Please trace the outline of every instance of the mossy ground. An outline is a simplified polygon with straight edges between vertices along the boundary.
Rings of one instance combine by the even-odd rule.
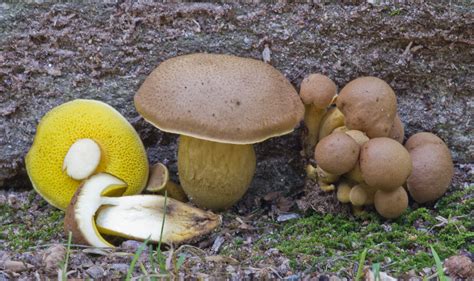
[[[45,201],[38,197],[34,191],[30,191],[18,204],[0,204],[0,239],[3,243],[3,249],[18,252],[24,251],[34,247],[54,242],[61,238],[63,234],[63,224],[64,212],[49,206]]]
[[[424,268],[434,266],[434,261],[430,251],[430,246],[434,247],[442,260],[463,250],[474,253],[474,223],[472,219],[474,212],[474,200],[473,195],[474,185],[463,190],[457,191],[442,198],[432,209],[424,208],[411,209],[398,219],[391,221],[385,221],[373,212],[366,213],[357,218],[348,218],[341,215],[331,215],[313,214],[298,220],[289,222],[264,240],[273,242],[271,247],[275,247],[290,258],[290,264],[294,271],[326,271],[349,275],[348,271],[357,260],[359,255],[364,249],[368,249],[366,264],[380,263],[383,270],[391,272],[396,275],[413,270],[418,273]]]
[[[254,268],[281,264],[282,260],[288,259],[291,272],[304,274],[323,273],[332,273],[342,277],[353,278],[355,266],[363,249],[368,249],[365,265],[380,263],[381,270],[398,277],[407,272],[424,275],[423,269],[433,267],[435,263],[429,247],[434,247],[442,260],[461,251],[474,252],[474,223],[472,219],[474,212],[474,185],[463,189],[453,192],[439,200],[436,205],[429,208],[422,207],[408,210],[402,217],[392,221],[385,221],[374,212],[368,212],[358,217],[312,213],[302,218],[283,223],[277,223],[269,217],[264,209],[257,209],[250,220],[243,219],[251,225],[250,229],[243,230],[238,215],[231,212],[223,213],[225,224],[212,237],[221,236],[227,237],[218,255],[229,257],[243,268]],[[64,243],[67,239],[63,233],[62,227],[64,212],[54,209],[32,191],[23,193],[21,204],[0,204],[0,239],[6,251],[20,253],[27,251],[34,252],[39,248],[54,243]],[[208,273],[217,274],[222,268],[211,267],[203,269]],[[215,255],[209,247],[202,248],[207,255]]]

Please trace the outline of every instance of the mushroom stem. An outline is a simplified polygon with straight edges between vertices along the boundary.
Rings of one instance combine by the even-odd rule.
[[[76,180],[82,180],[88,178],[96,169],[99,164],[101,157],[101,151],[99,146],[94,140],[87,138],[79,139],[71,145],[64,159],[63,166],[63,170],[65,170],[68,176]]]
[[[309,157],[313,155],[315,146],[317,144],[319,135],[320,125],[324,115],[326,112],[326,108],[319,108],[313,104],[308,104],[310,105],[305,105],[305,111],[304,122],[308,130],[308,132],[304,139],[304,148],[305,154]]]
[[[167,194],[167,196],[182,202],[187,202],[188,200],[186,195],[181,186],[177,184],[170,180],[168,167],[161,163],[157,163],[150,168],[150,174],[148,182],[146,187],[146,191],[163,195]]]
[[[214,142],[181,135],[180,137],[178,151],[178,169],[180,181],[183,188],[190,200],[194,202],[198,206],[215,210],[220,210],[228,208],[238,201],[246,192],[255,172],[256,162],[255,153],[252,144],[239,145]]]

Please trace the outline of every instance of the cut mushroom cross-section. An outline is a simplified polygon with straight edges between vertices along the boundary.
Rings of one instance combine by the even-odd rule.
[[[105,195],[120,195],[126,188],[126,183],[110,174],[99,173],[84,181],[75,194],[66,212],[65,225],[66,233],[71,231],[74,242],[99,247],[112,247],[114,246],[105,240],[100,233],[144,241],[149,237],[151,242],[160,242],[161,229],[163,225],[163,234],[161,241],[167,244],[177,244],[193,240],[208,233],[221,224],[221,217],[211,212],[207,212],[193,207],[168,197],[165,208],[165,197],[156,195],[138,195],[118,197],[109,197]]]

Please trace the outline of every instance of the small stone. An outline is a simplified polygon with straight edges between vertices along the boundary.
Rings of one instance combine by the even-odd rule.
[[[454,277],[454,276],[459,277],[465,279],[470,279],[474,278],[474,264],[469,257],[461,255],[456,255],[458,256],[453,256],[449,258],[444,262],[444,266],[445,266],[449,274]]]
[[[294,275],[286,276],[288,277],[284,278],[284,280],[293,281],[295,281],[300,280],[300,276],[295,274]]]
[[[215,252],[213,253],[218,253],[220,248],[225,241],[225,238],[222,236],[218,236],[214,241],[214,242],[212,246],[211,251]]]
[[[8,261],[5,261],[3,266],[4,268],[4,270],[17,273],[20,272],[26,271],[28,268],[26,264],[22,262],[18,261],[6,260]]]
[[[64,246],[59,244],[57,244],[48,248],[43,255],[42,259],[44,267],[46,272],[51,273],[57,272],[57,269],[58,271],[60,265],[65,258],[66,250]]]
[[[113,264],[111,267],[111,269],[117,271],[121,273],[126,273],[128,270],[129,266],[128,264],[120,263],[118,264]]]
[[[121,245],[121,248],[125,251],[131,253],[135,253],[142,243],[134,240],[126,240],[128,241],[124,241]]]
[[[98,279],[104,277],[105,270],[98,266],[93,266],[86,270],[86,272],[90,277],[94,279]]]

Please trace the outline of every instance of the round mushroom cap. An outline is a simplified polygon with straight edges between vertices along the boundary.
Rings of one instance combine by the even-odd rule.
[[[345,124],[348,129],[356,129],[365,132],[369,138],[382,137],[388,136],[396,115],[397,103],[395,94],[391,87],[384,81],[375,77],[361,77],[349,82],[339,93],[336,104],[345,117]]]
[[[368,199],[368,195],[366,191],[363,186],[364,185],[358,184],[353,187],[350,192],[350,202],[355,206],[363,206],[366,202]]]
[[[317,145],[315,151],[315,158],[319,166],[324,170],[332,174],[341,175],[351,170],[355,165],[358,159],[360,150],[359,144],[347,134],[338,132],[340,133],[334,133],[322,139]]]
[[[413,148],[410,152],[413,167],[411,175],[407,178],[407,188],[410,194],[416,202],[420,203],[431,202],[441,197],[448,189],[451,183],[452,178],[454,174],[454,167],[449,149],[444,144],[429,143]]]
[[[404,131],[404,126],[398,114],[396,114],[392,127],[389,134],[389,137],[397,141],[402,144],[403,144],[404,136],[405,136]]]
[[[317,73],[319,74],[312,74],[303,79],[300,88],[300,96],[304,104],[313,104],[315,107],[323,109],[329,106],[333,100],[337,93],[337,87],[335,83],[328,77],[324,75]]]
[[[272,137],[287,134],[302,120],[304,113],[304,106],[294,88],[281,72],[268,64],[258,60],[227,55],[209,54],[190,54],[169,59],[163,62],[148,76],[135,95],[134,100],[137,111],[149,122],[161,130],[172,133],[180,134],[211,141],[234,144],[249,144],[259,142]]]
[[[379,190],[375,193],[374,202],[375,207],[378,213],[385,218],[390,219],[396,218],[400,216],[407,209],[408,205],[408,196],[404,188],[401,186],[392,191],[387,191]]]
[[[421,132],[413,135],[409,138],[408,139],[405,144],[405,148],[409,151],[419,146],[424,145],[429,143],[442,145],[446,147],[447,149],[447,147],[443,140],[437,136],[431,133],[427,132]]]
[[[25,159],[27,172],[34,188],[42,197],[52,205],[62,210],[66,209],[81,181],[69,177],[66,172],[62,170],[64,159],[70,148],[78,139],[89,138],[99,145],[101,152],[101,158],[95,173],[105,172],[112,174],[127,183],[127,188],[124,194],[129,195],[140,193],[144,188],[148,178],[149,167],[145,149],[137,133],[122,115],[109,105],[99,101],[78,99],[55,107],[44,116],[38,125],[33,143]]]
[[[393,190],[403,185],[413,169],[409,152],[398,142],[389,138],[372,138],[362,146],[360,157],[360,166],[363,178],[368,185],[386,191]]]
[[[357,130],[349,130],[345,132],[345,133],[354,139],[359,145],[363,145],[365,142],[369,141],[369,139],[365,133],[361,131]]]

